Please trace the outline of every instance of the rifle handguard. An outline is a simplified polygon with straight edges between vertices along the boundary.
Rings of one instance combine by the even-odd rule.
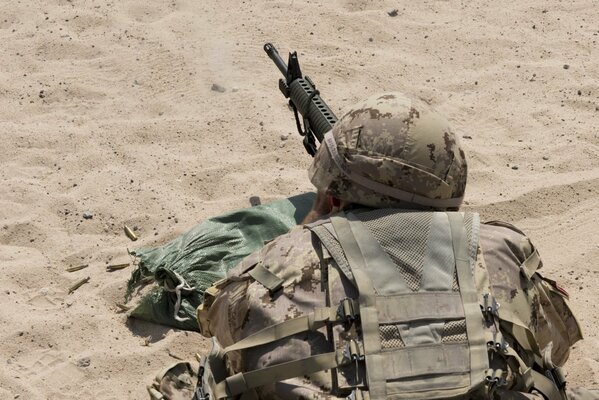
[[[264,50],[273,61],[286,79],[279,79],[279,88],[285,97],[288,97],[292,106],[293,106],[300,135],[304,136],[304,145],[309,154],[314,156],[316,152],[316,146],[315,139],[322,142],[326,133],[332,129],[333,125],[337,122],[337,118],[330,108],[322,99],[313,82],[307,76],[303,77],[299,65],[296,52],[289,54],[289,66],[283,61],[275,47],[269,43],[264,44]],[[304,126],[303,131],[298,117],[297,112],[301,114],[304,120]]]
[[[293,81],[289,86],[289,96],[292,102],[294,103],[301,115],[308,119],[310,127],[318,141],[322,142],[324,135],[330,130],[337,121],[336,117],[329,107],[321,98],[319,94],[312,95],[316,89],[310,80],[307,76],[304,78],[300,78]]]

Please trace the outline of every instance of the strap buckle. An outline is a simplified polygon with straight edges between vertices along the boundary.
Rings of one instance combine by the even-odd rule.
[[[210,400],[210,394],[204,391],[203,384],[203,378],[205,370],[205,367],[201,364],[198,370],[198,383],[195,391],[192,400]]]
[[[344,325],[345,330],[348,330],[353,323],[355,321],[359,319],[359,312],[357,308],[357,304],[355,300],[347,297],[341,301],[337,310],[337,316],[338,320],[342,321]]]
[[[498,317],[498,310],[500,307],[500,305],[490,293],[485,293],[483,296],[483,303],[480,307],[484,317],[487,322],[492,322],[494,317]]]
[[[486,373],[485,379],[485,383],[487,387],[490,394],[494,392],[498,388],[507,385],[507,382],[504,376],[504,371],[500,369],[488,369]]]
[[[355,339],[350,339],[347,343],[344,349],[344,357],[353,361],[364,361],[365,357],[360,345]]]
[[[202,387],[197,387],[193,397],[192,400],[210,400],[210,394],[205,392],[204,391]]]
[[[494,351],[500,353],[504,353],[508,352],[509,344],[501,334],[497,332],[496,331],[493,335],[493,340],[488,341],[487,344],[487,350],[490,351]]]

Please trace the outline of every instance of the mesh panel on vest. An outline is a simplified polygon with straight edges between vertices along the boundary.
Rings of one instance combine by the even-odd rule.
[[[446,322],[443,328],[442,339],[443,343],[467,342],[466,323],[465,319],[460,319],[462,320],[448,321]]]
[[[376,209],[365,212],[355,214],[373,234],[381,246],[397,266],[410,289],[416,291],[420,290],[427,241],[430,234],[430,227],[432,220],[432,213],[412,212],[404,212],[399,215],[395,209]],[[313,229],[336,262],[343,271],[350,270],[347,260],[339,243],[332,233],[321,224]],[[394,231],[405,229],[412,229],[416,226],[420,226],[421,230],[415,232],[405,240],[401,249],[394,248],[391,243],[391,238],[395,237]],[[466,213],[464,217],[467,237],[467,242],[470,243],[469,254],[476,259],[477,243],[472,241],[472,223],[473,214]],[[455,292],[460,291],[457,279],[457,272],[454,272],[452,288]],[[413,245],[419,243],[418,247]]]
[[[391,258],[397,266],[410,289],[416,292],[420,289],[428,236],[429,236],[433,213],[415,212],[399,213],[395,210],[387,209],[377,209],[356,215],[372,233],[385,251]],[[397,232],[410,232],[409,236],[403,237],[403,243],[396,248],[393,239],[397,237]]]
[[[405,347],[405,344],[401,337],[400,332],[398,328],[395,324],[390,324],[386,325],[379,325],[379,335],[381,342],[381,348],[385,349],[400,348]]]
[[[467,342],[466,322],[464,318],[460,320],[450,321],[445,322],[443,327],[442,338],[442,343],[458,343]],[[381,348],[386,349],[403,348],[405,345],[397,325],[393,324],[384,324],[379,326],[379,335],[381,342]]]

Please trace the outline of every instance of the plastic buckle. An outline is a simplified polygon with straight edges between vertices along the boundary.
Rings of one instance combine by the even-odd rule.
[[[347,344],[344,350],[344,355],[346,356],[353,361],[363,361],[365,358],[364,353],[363,353],[359,344],[355,339],[350,339]]]
[[[192,400],[210,400],[210,394],[204,391],[203,384],[203,375],[204,377],[205,367],[202,365],[200,365],[198,371],[198,382]]]
[[[494,393],[494,390],[500,387],[507,385],[507,382],[504,376],[503,370],[499,369],[495,370],[489,369],[485,378],[485,383],[487,387],[490,394]]]
[[[198,386],[195,391],[194,396],[192,399],[193,400],[210,400],[210,394],[205,392],[201,386]]]
[[[509,347],[509,343],[507,342],[503,336],[499,335],[495,332],[494,335],[493,340],[487,342],[487,350],[490,351],[495,351],[499,353],[505,353]]]
[[[500,307],[500,303],[497,302],[494,297],[487,293],[483,295],[483,303],[480,307],[484,317],[489,323],[494,317],[498,317],[498,310]]]
[[[355,300],[348,298],[344,298],[340,303],[337,312],[337,316],[339,320],[343,321],[344,327],[347,331],[352,324],[352,323],[358,319],[359,315],[355,307]]]
[[[344,364],[349,365],[349,363],[353,361],[355,365],[354,364],[356,378],[355,378],[358,382],[359,372],[359,362],[365,360],[365,356],[359,343],[354,339],[350,339],[346,344],[343,351]]]

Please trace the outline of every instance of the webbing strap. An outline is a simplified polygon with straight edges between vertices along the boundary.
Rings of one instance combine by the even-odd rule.
[[[224,353],[232,351],[240,350],[271,343],[284,338],[306,331],[313,331],[325,326],[328,321],[337,321],[337,307],[316,308],[313,313],[308,314],[269,326],[225,348]]]
[[[311,357],[279,364],[243,373],[238,373],[225,379],[217,384],[214,389],[214,394],[217,399],[221,399],[236,396],[249,390],[269,383],[281,381],[295,377],[307,375],[337,367],[343,364],[344,360],[342,351],[333,352],[316,355]]]
[[[361,223],[352,214],[348,214],[346,218],[338,216],[331,217],[331,222],[344,253],[352,270],[359,293],[360,315],[360,322],[362,329],[363,343],[366,356],[366,365],[369,391],[373,398],[384,398],[386,394],[386,385],[384,373],[380,371],[377,355],[381,346],[379,335],[379,328],[375,292],[373,283],[369,277],[367,271],[377,272],[377,267],[369,263],[372,259],[365,256],[374,255],[381,247],[372,236],[359,231],[360,237],[354,236],[353,226]],[[378,274],[373,272],[373,276]],[[375,247],[372,242],[376,243]]]
[[[525,363],[517,352],[512,347],[508,345],[500,331],[493,333],[487,331],[489,346],[491,350],[491,346],[508,360],[513,360],[514,362],[509,364],[521,377],[526,390],[534,388],[541,392],[548,400],[559,400],[564,399],[559,389],[553,381],[542,374],[534,370]]]
[[[451,320],[464,318],[464,314],[462,302],[459,292],[415,292],[411,293],[389,296],[378,296],[376,301],[379,318],[379,323],[383,324],[388,323],[412,322],[417,321],[434,319]]]
[[[451,228],[454,256],[456,263],[456,268],[466,319],[466,328],[468,340],[470,348],[470,382],[471,386],[476,386],[482,379],[484,373],[488,368],[489,363],[484,335],[483,319],[480,308],[476,289],[474,285],[474,280],[473,271],[471,270],[468,252],[468,247],[462,214],[457,212],[447,213]]]
[[[446,213],[437,212],[432,214],[432,222],[426,248],[422,278],[422,282],[420,291],[452,291],[455,268],[455,262],[451,244],[452,240],[451,232],[448,218]]]
[[[533,387],[539,391],[549,400],[560,400],[564,398],[555,384],[548,378],[544,375],[538,372],[531,369],[532,380],[533,382]]]
[[[382,357],[382,364],[378,367],[385,372],[388,380],[394,380],[421,375],[427,375],[432,373],[436,375],[447,374],[447,375],[469,373],[467,343],[447,343],[445,344],[432,344],[413,347],[407,347],[388,352],[381,353]]]
[[[522,348],[533,353],[537,358],[541,356],[537,341],[532,331],[526,326],[521,321],[506,305],[498,310],[498,317],[500,321],[500,324],[504,324],[504,326],[510,333]]]
[[[279,277],[266,268],[262,263],[257,263],[248,273],[251,277],[268,289],[271,293],[276,291],[282,287],[284,280]]]
[[[526,276],[529,280],[531,279],[533,274],[537,271],[541,261],[540,256],[536,248],[528,257],[523,263],[521,267],[521,270]]]

